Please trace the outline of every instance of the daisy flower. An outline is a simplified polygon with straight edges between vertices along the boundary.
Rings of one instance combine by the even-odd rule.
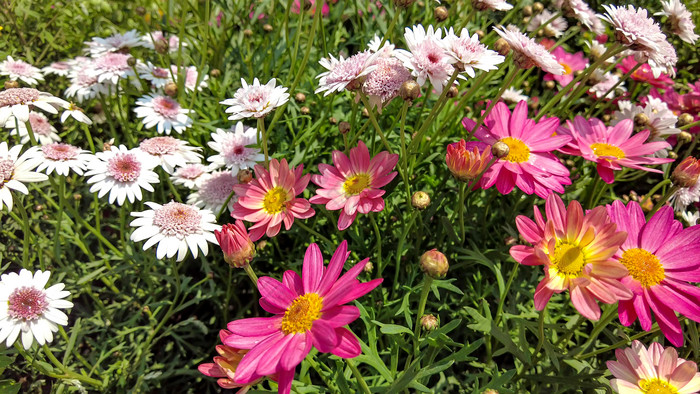
[[[315,93],[325,92],[324,97],[334,92],[340,92],[344,90],[354,90],[358,88],[366,76],[376,68],[375,61],[379,54],[369,51],[363,51],[345,59],[341,56],[337,59],[330,54],[328,59],[324,58],[319,61],[320,65],[328,70],[318,75],[319,82],[319,86],[315,91]]]
[[[48,93],[42,92],[32,88],[13,88],[0,91],[0,124],[4,125],[11,116],[15,116],[19,122],[27,122],[29,119],[29,113],[31,108],[37,108],[52,114],[58,114],[57,108],[67,108],[69,103]]]
[[[85,115],[84,110],[71,102],[66,110],[62,114],[60,119],[62,124],[70,117],[82,123],[89,125],[93,123],[87,115]]]
[[[684,229],[682,224],[674,219],[673,209],[669,206],[664,206],[651,217],[647,223],[641,207],[637,202],[631,201],[626,206],[619,200],[607,207],[611,218],[621,231],[627,232],[628,236],[616,255],[617,260],[628,269],[629,274],[621,279],[623,285],[630,289],[633,294],[632,300],[620,301],[618,307],[620,322],[627,327],[639,318],[642,329],[649,331],[652,325],[652,310],[662,332],[674,346],[682,346],[684,341],[682,328],[674,312],[678,312],[692,320],[700,322],[700,289],[689,282],[700,282],[700,225]]]
[[[537,30],[542,32],[547,37],[560,37],[567,28],[568,24],[565,19],[561,17],[557,17],[546,25],[543,25],[548,21],[549,21],[554,17],[553,13],[545,9],[540,13],[531,17],[527,27],[527,31],[532,32]]]
[[[253,85],[248,85],[244,79],[241,79],[242,87],[235,92],[234,97],[220,102],[221,104],[230,106],[224,112],[232,114],[227,118],[230,120],[236,120],[254,117],[255,118],[262,118],[272,111],[288,102],[289,98],[286,87],[276,86],[276,80],[272,79],[265,85],[261,85],[258,79],[254,78]]]
[[[155,31],[141,36],[142,46],[154,50],[155,48],[155,42],[162,40],[168,42],[169,50],[170,53],[177,52],[181,43],[177,35],[171,35],[167,38],[162,31]],[[187,43],[183,41],[182,44],[183,47],[187,46]]]
[[[681,212],[686,210],[689,205],[695,203],[700,202],[700,181],[691,187],[681,187],[676,190],[669,199],[669,203],[673,206],[675,211]]]
[[[193,121],[188,115],[192,110],[182,108],[178,102],[169,96],[152,93],[137,99],[135,111],[137,118],[143,118],[142,122],[147,129],[156,127],[158,133],[170,135],[171,131],[181,133],[192,125]]]
[[[359,317],[358,307],[345,304],[365,295],[380,285],[382,278],[363,283],[356,279],[370,260],[365,259],[355,265],[339,278],[341,272],[348,257],[347,242],[343,241],[335,252],[328,265],[324,266],[323,257],[318,246],[314,242],[308,247],[304,259],[301,277],[294,271],[285,271],[283,283],[270,277],[261,277],[257,283],[261,296],[260,305],[275,316],[242,319],[230,322],[227,327],[231,334],[224,339],[225,345],[241,349],[250,349],[238,363],[233,381],[239,384],[247,384],[264,376],[278,373],[279,393],[289,393],[295,369],[314,347],[321,353],[330,353],[342,358],[354,358],[361,354],[360,343],[352,332],[344,327]]]
[[[146,63],[140,63],[136,65],[137,71],[139,75],[140,79],[144,80],[149,82],[153,88],[158,89],[164,88],[166,84],[170,82],[172,78],[169,68],[163,68],[155,66],[150,62]]]
[[[647,83],[657,88],[666,89],[673,86],[674,83],[672,79],[668,77],[665,73],[662,73],[657,76],[654,75],[649,64],[644,63],[631,74],[630,78],[636,81]],[[616,66],[621,72],[626,74],[639,63],[634,60],[634,56],[628,56],[624,58]]]
[[[203,174],[199,176],[197,181],[193,181],[196,187],[196,191],[188,196],[187,203],[214,212],[219,213],[224,205],[228,208],[229,212],[233,212],[235,202],[237,198],[235,196],[229,199],[235,187],[239,183],[237,177],[228,171],[213,171],[215,172]]]
[[[491,146],[480,142],[474,141],[466,142],[463,139],[458,142],[447,145],[446,161],[447,167],[455,178],[462,182],[469,182],[477,178],[486,168],[492,158],[491,150]]]
[[[383,107],[393,99],[398,96],[402,84],[410,78],[411,74],[397,58],[388,57],[386,58],[379,58],[376,63],[376,68],[368,75],[362,87],[362,91],[367,95],[370,106],[376,106],[380,114]]]
[[[517,103],[521,101],[525,101],[529,100],[529,97],[523,94],[523,90],[514,88],[509,86],[503,93],[501,97],[502,100],[508,103],[513,104]]]
[[[481,11],[490,10],[507,11],[514,7],[508,3],[504,0],[472,0],[472,4],[474,8]]]
[[[407,44],[409,50],[395,50],[395,56],[404,63],[405,67],[412,71],[412,75],[416,78],[416,82],[422,87],[428,79],[436,91],[439,95],[455,71],[453,64],[458,61],[445,50],[442,38],[442,30],[439,29],[435,30],[432,25],[428,27],[427,32],[422,25],[414,25],[413,28],[405,28],[404,38]]]
[[[40,182],[49,179],[46,175],[33,171],[42,162],[36,156],[37,147],[31,147],[20,156],[22,145],[17,145],[8,149],[8,144],[4,141],[0,143],[0,210],[4,204],[10,212],[13,206],[12,189],[26,195],[30,193],[24,183],[29,182]]]
[[[83,175],[83,172],[87,169],[88,163],[92,157],[89,152],[78,147],[72,145],[61,143],[52,143],[39,147],[41,148],[33,151],[40,164],[37,166],[36,171],[43,171],[49,175],[54,171],[59,175],[68,176],[70,171],[72,171],[79,175]]]
[[[598,320],[602,314],[596,300],[610,304],[622,299],[631,299],[632,293],[618,280],[627,274],[626,268],[612,258],[626,238],[626,232],[616,231],[616,225],[610,221],[605,207],[597,207],[585,214],[578,201],[572,201],[567,208],[559,196],[551,193],[546,199],[546,220],[542,215],[538,207],[534,207],[535,222],[520,214],[516,219],[516,224],[521,236],[534,246],[517,245],[510,248],[510,255],[519,263],[525,265],[544,265],[545,276],[534,292],[534,302],[537,310],[543,310],[553,294],[569,290],[572,303],[581,315],[589,319]]]
[[[71,71],[69,75],[70,85],[65,91],[65,96],[69,98],[75,98],[76,101],[83,102],[86,100],[94,98],[99,94],[105,95],[109,93],[109,90],[106,85],[98,82],[98,77],[94,73],[92,66],[92,61],[81,65]]]
[[[98,197],[102,197],[109,193],[108,201],[111,205],[116,201],[118,205],[122,206],[127,198],[129,202],[140,201],[143,197],[141,189],[154,192],[152,184],[159,183],[158,175],[152,170],[158,163],[140,150],[135,149],[129,150],[124,144],[118,147],[112,146],[110,150],[96,153],[95,157],[89,164],[89,169],[84,176],[90,176],[87,183],[92,185],[90,189],[91,193],[98,192]]]
[[[565,185],[570,185],[569,171],[551,152],[567,144],[572,137],[559,135],[553,136],[559,124],[559,118],[543,118],[537,123],[527,117],[527,102],[521,100],[511,113],[506,104],[501,102],[497,103],[484,121],[484,125],[475,131],[474,135],[483,142],[492,145],[499,141],[509,146],[509,154],[497,160],[482,176],[482,188],[487,189],[495,185],[500,193],[509,194],[516,186],[528,195],[534,193],[543,198],[553,191],[563,194]],[[462,123],[469,131],[475,127],[476,121],[465,118]]]
[[[61,61],[57,62],[53,62],[48,66],[42,68],[41,70],[44,75],[54,74],[60,76],[68,76],[72,68],[71,64],[66,61]]]
[[[155,137],[143,140],[139,145],[138,149],[152,157],[157,161],[168,174],[171,174],[176,166],[185,166],[189,163],[200,163],[202,156],[199,152],[201,148],[191,146],[187,141],[182,140],[167,136]]]
[[[194,258],[197,258],[199,249],[205,257],[208,252],[208,242],[218,244],[213,232],[221,227],[215,223],[216,219],[215,215],[209,210],[202,210],[193,206],[172,201],[164,205],[151,202],[144,203],[152,209],[140,212],[132,212],[131,215],[137,217],[129,225],[136,228],[129,238],[135,242],[146,240],[143,247],[144,251],[157,244],[156,257],[160,259],[173,257],[177,254],[177,261],[183,261],[189,248]]]
[[[199,80],[199,74],[195,66],[182,67],[178,70],[177,65],[172,65],[170,68],[172,75],[176,78],[172,79],[171,77],[171,81],[179,85],[177,79],[184,76],[184,84],[186,91],[191,92],[195,90],[200,91],[204,88],[208,86],[207,80],[209,79],[209,76],[205,74],[203,75],[201,80]]]
[[[620,77],[616,74],[609,72],[604,73],[601,69],[597,69],[592,72],[590,80],[595,83],[589,89],[589,93],[593,94],[596,98],[600,98],[607,93],[605,99],[612,100],[618,97],[618,91],[626,92],[626,89],[623,84],[618,84]],[[614,90],[608,92],[613,86],[616,86]]]
[[[30,86],[35,86],[39,81],[43,82],[44,80],[41,70],[21,60],[15,60],[10,56],[9,55],[5,61],[0,62],[0,75],[8,76],[10,80],[15,81],[19,79]]]
[[[251,387],[263,381],[263,378],[254,380],[247,384],[239,384],[234,382],[236,369],[242,359],[250,350],[244,349],[239,349],[222,344],[216,346],[216,350],[219,355],[213,358],[214,363],[206,363],[198,365],[198,370],[206,376],[218,378],[217,383],[221,388],[228,389],[239,389],[236,394],[246,394]],[[227,330],[220,330],[220,338],[223,343],[232,333]],[[272,377],[273,381],[276,378]]]
[[[610,125],[615,125],[623,120],[628,119],[635,121],[635,118],[642,113],[646,119],[646,123],[640,127],[649,131],[651,141],[658,141],[665,140],[667,136],[679,134],[681,130],[675,127],[678,119],[676,115],[669,109],[667,104],[660,99],[650,96],[646,97],[647,102],[643,107],[634,105],[628,101],[620,101],[618,104],[620,110],[613,113],[613,118]]]
[[[643,165],[652,165],[672,162],[673,159],[656,158],[648,156],[660,150],[671,146],[666,142],[662,141],[645,143],[649,136],[649,130],[644,130],[632,136],[633,124],[632,120],[624,120],[612,127],[607,126],[597,118],[586,119],[577,115],[573,121],[567,121],[565,126],[561,126],[556,130],[558,135],[571,136],[571,142],[566,146],[559,149],[564,153],[582,157],[597,164],[597,172],[606,183],[610,184],[614,182],[614,171],[626,167],[650,172],[663,173],[659,170],[645,167]]]
[[[692,15],[680,0],[670,0],[666,1],[662,1],[661,4],[664,10],[654,14],[668,16],[668,22],[671,27],[672,32],[677,35],[684,41],[694,45],[696,41],[700,38],[694,31],[695,25],[692,19]]]
[[[213,169],[224,167],[231,170],[232,174],[236,175],[240,169],[245,169],[252,168],[256,163],[264,160],[264,155],[260,154],[260,149],[248,147],[257,143],[259,134],[257,129],[245,126],[240,121],[229,131],[221,129],[216,129],[216,133],[211,134],[212,141],[208,142],[208,146],[219,154],[207,158]]]
[[[30,123],[34,136],[38,143],[42,145],[50,144],[54,142],[59,142],[61,139],[56,130],[51,124],[46,116],[41,113],[30,111],[28,122]],[[27,144],[30,140],[30,139],[26,123],[22,122],[17,122],[15,117],[11,116],[7,121],[4,127],[11,128],[10,135],[19,135],[21,138],[21,144]]]
[[[554,2],[556,9],[561,9],[563,13],[566,17],[575,19],[581,22],[584,27],[598,35],[605,34],[605,29],[600,20],[585,1],[581,0],[558,0]]]
[[[453,65],[473,79],[475,76],[475,68],[484,71],[489,71],[498,69],[497,65],[504,62],[505,57],[492,50],[487,49],[487,47],[479,42],[478,34],[475,34],[470,37],[467,29],[463,28],[458,37],[454,32],[452,28],[446,31],[446,35],[442,43],[448,55],[453,57],[457,62]]]
[[[199,163],[191,163],[178,168],[175,171],[171,178],[174,184],[180,184],[190,189],[194,189],[198,187],[201,180],[204,175],[209,173],[209,167]]]
[[[577,71],[583,70],[588,66],[588,62],[581,51],[573,54],[567,52],[560,46],[553,50],[552,53],[558,62],[564,69],[563,73],[559,75],[545,74],[544,81],[555,80],[562,86],[568,85],[575,77],[574,73]]]
[[[521,69],[528,69],[536,66],[551,74],[558,75],[562,75],[565,69],[549,51],[544,46],[517,30],[505,29],[494,27],[495,32],[508,43],[513,54],[513,60]]]
[[[13,272],[0,276],[0,342],[5,341],[7,348],[11,347],[20,335],[25,350],[30,348],[34,340],[41,346],[53,341],[53,333],[58,332],[58,325],[68,325],[68,316],[59,309],[73,308],[73,303],[64,299],[71,294],[63,290],[65,286],[62,282],[45,289],[50,277],[50,271],[37,271],[32,275],[31,271],[23,269],[18,274]]]
[[[675,78],[676,74],[675,64],[676,66],[678,59],[674,46],[664,39],[658,43],[659,49],[655,51],[651,52],[646,51],[642,52],[637,52],[635,55],[635,60],[640,61],[647,61],[651,67],[652,74],[656,77],[663,73],[667,74],[673,78]]]
[[[131,56],[126,54],[118,53],[106,53],[95,59],[91,67],[87,71],[92,76],[97,78],[97,82],[101,83],[106,82],[116,85],[120,79],[124,79],[136,75],[131,67],[127,62]]]
[[[90,54],[95,57],[100,56],[106,53],[115,52],[125,49],[142,46],[141,38],[136,30],[130,30],[123,34],[117,33],[109,37],[104,38],[96,37],[92,38],[92,40],[85,43]]]
[[[372,212],[381,212],[384,208],[384,201],[382,197],[386,192],[380,189],[387,185],[398,173],[392,172],[398,161],[398,155],[384,151],[371,158],[367,147],[363,141],[358,141],[358,146],[351,149],[349,157],[340,151],[336,150],[332,152],[334,166],[322,163],[318,164],[321,175],[312,175],[312,181],[320,187],[310,202],[316,204],[325,204],[328,210],[341,210],[337,226],[340,231],[347,229],[354,221],[358,212],[364,214]]]
[[[685,211],[681,213],[681,215],[688,225],[693,226],[699,224],[700,220],[700,211],[695,211],[697,212],[692,213],[689,211]]]
[[[652,343],[648,349],[636,339],[629,348],[615,350],[617,361],[606,361],[607,367],[616,379],[611,379],[610,384],[614,392],[619,393],[640,394],[649,393],[690,394],[697,393],[700,388],[700,373],[698,373],[696,363],[678,357],[677,351],[671,347],[665,348],[657,342]]]
[[[648,16],[647,10],[643,8],[636,8],[631,5],[618,7],[613,5],[602,5],[606,12],[604,15],[598,15],[601,19],[611,24],[615,32],[615,37],[617,41],[635,51],[644,51],[653,52],[659,49],[658,42],[667,40],[665,36],[661,31],[659,26],[652,18]]]
[[[367,46],[370,51],[378,53],[380,58],[386,58],[393,57],[395,46],[387,39],[381,47],[380,46],[382,42],[382,38],[375,34],[375,36],[370,41]]]
[[[271,238],[277,235],[283,223],[288,231],[291,227],[295,218],[307,219],[316,214],[307,199],[296,197],[306,189],[311,175],[302,176],[303,164],[295,168],[290,168],[286,160],[271,159],[269,165],[269,172],[261,165],[255,165],[254,169],[255,177],[250,183],[234,185],[234,190],[238,198],[231,214],[235,218],[255,223],[249,230],[251,240],[258,241],[264,234]]]

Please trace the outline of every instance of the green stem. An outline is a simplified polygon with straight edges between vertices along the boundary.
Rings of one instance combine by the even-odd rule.
[[[412,195],[411,194],[409,181],[408,176],[408,157],[406,145],[405,130],[406,117],[408,109],[410,105],[410,101],[404,101],[401,111],[400,116],[400,132],[401,152],[401,156],[402,178],[405,186],[406,194],[406,201],[407,207],[410,207]]]
[[[87,124],[80,122],[78,123],[81,123],[83,129],[90,148],[90,150],[93,154],[96,152],[92,137]]]
[[[303,223],[304,222],[302,222],[298,220],[294,222],[300,227],[309,233],[323,240],[329,244],[332,245],[332,241],[328,238],[319,233]]]
[[[464,218],[465,199],[467,192],[466,194],[467,183],[463,182],[460,185],[459,196],[458,209],[458,213],[460,233],[460,240],[464,240],[465,233]]]
[[[227,198],[224,204],[219,211],[217,215],[217,223],[218,221],[218,220],[227,208],[231,200],[235,194],[235,190],[234,192],[233,189]]]
[[[346,363],[351,370],[364,394],[371,394],[371,392],[366,382],[352,360],[348,358],[349,359],[345,359]]]
[[[651,189],[644,197],[640,203],[641,206],[645,206],[643,205],[661,188],[671,183],[671,179],[664,179],[664,180],[660,182]]]
[[[37,145],[37,141],[34,134],[32,126],[30,120],[25,123],[31,145]],[[19,128],[17,122],[18,122],[16,117],[15,116],[16,127],[19,132]]]
[[[479,118],[475,126],[469,133],[466,139],[468,142],[474,133],[483,123],[485,119],[491,111],[495,106],[506,89],[510,86],[520,70],[517,66],[511,64],[511,68],[508,74],[505,78],[505,82],[495,97],[491,101],[489,105],[482,115]]]
[[[370,120],[375,130],[379,136],[387,150],[391,154],[393,154],[393,151],[390,146],[386,137],[382,131],[380,127],[374,114],[373,110],[363,92],[360,92],[360,97],[363,104],[368,111]]]
[[[383,266],[382,259],[382,242],[381,233],[377,225],[374,215],[371,214],[369,215],[372,226],[375,233],[376,241],[376,250],[377,256],[378,266],[381,267]]]
[[[666,202],[680,187],[675,185],[670,188],[667,191],[662,197],[656,204],[653,208],[646,216],[647,221],[659,210]]]
[[[30,225],[28,215],[26,210],[24,206],[24,200],[20,201],[18,199],[16,206],[17,206],[21,216],[23,225],[23,241],[22,266],[26,269],[31,270],[29,263],[30,249]]]
[[[424,277],[423,285],[420,296],[418,311],[416,315],[416,319],[414,329],[414,339],[413,356],[414,358],[418,356],[419,345],[420,329],[420,320],[424,314],[428,295],[430,291],[431,286],[434,280],[432,277],[426,274]]]
[[[70,379],[75,379],[89,384],[96,387],[102,387],[103,383],[100,381],[77,373],[71,370],[67,367],[62,364],[53,354],[47,345],[44,345],[43,348],[45,354],[53,364],[57,367]]]
[[[246,264],[243,268],[246,273],[253,283],[256,288],[258,283],[258,278],[254,271],[250,265],[251,264]]]
[[[64,213],[65,197],[65,177],[60,175],[57,193],[59,198],[59,208],[57,214],[55,231],[54,240],[54,261],[58,261],[60,259],[61,251],[61,244],[60,233],[62,221]]]
[[[494,321],[497,327],[500,322],[506,297],[508,295],[510,287],[511,287],[515,277],[516,277],[520,265],[519,263],[515,263],[511,271],[511,273],[504,289],[503,295],[501,294]]]
[[[532,32],[530,33],[530,37],[536,37],[537,33],[540,31],[556,19],[560,17],[562,15],[562,11],[559,11],[554,14],[551,18],[543,23]]]
[[[590,108],[586,116],[587,117],[591,117],[591,115],[596,108],[598,108],[594,116],[595,117],[600,116],[598,115],[604,111],[605,107],[599,107],[599,105],[604,99],[627,79],[639,68],[644,64],[642,63],[638,63],[626,73],[611,87],[600,97],[596,101]]]
[[[700,120],[689,124],[684,125],[679,127],[680,130],[686,130],[692,127],[699,126],[700,124]]]
[[[265,160],[265,167],[268,168],[269,166],[268,145],[267,147],[267,134],[265,130],[264,119],[263,117],[257,119],[258,131],[261,133],[262,137],[262,146],[264,154]]]
[[[395,26],[401,13],[401,8],[399,7],[395,7],[394,11],[394,15],[390,22],[390,23],[379,46],[380,49],[388,40],[392,34]]]
[[[413,152],[420,143],[423,135],[424,134],[434,118],[441,107],[447,96],[449,89],[457,78],[459,74],[459,70],[455,69],[455,70],[450,79],[442,90],[441,94],[436,102],[433,106],[427,118],[423,122],[417,133],[415,139],[414,137],[409,145],[409,151]],[[429,94],[429,92],[426,93],[426,99]]]

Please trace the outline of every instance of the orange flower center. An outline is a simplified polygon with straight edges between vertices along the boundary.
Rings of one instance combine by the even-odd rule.
[[[361,173],[353,176],[347,179],[343,184],[343,188],[346,194],[351,195],[355,195],[360,194],[364,190],[370,185],[371,181],[370,175],[365,173]]]
[[[582,270],[586,263],[585,256],[581,248],[578,244],[570,243],[566,241],[559,241],[556,246],[554,253],[550,257],[550,259],[557,268],[559,272],[571,276],[578,276]]]
[[[573,72],[571,68],[568,64],[561,62],[558,63],[564,68],[564,74],[562,75],[569,75]]]
[[[639,282],[643,287],[650,287],[659,284],[665,277],[664,269],[657,256],[643,249],[637,248],[625,250],[620,261],[628,270],[631,277]]]
[[[639,387],[643,390],[642,392],[646,394],[678,394],[678,390],[672,385],[667,382],[657,378],[643,380],[638,383]]]
[[[505,143],[509,148],[509,153],[504,159],[511,162],[519,163],[528,161],[530,154],[530,150],[528,146],[522,141],[516,138],[511,137],[507,137],[499,140],[501,142]]]
[[[617,159],[621,159],[625,158],[625,154],[623,150],[613,145],[605,143],[593,143],[590,147],[597,156],[614,157]]]
[[[319,319],[321,315],[321,310],[323,306],[323,298],[315,293],[307,293],[296,298],[286,311],[281,323],[281,329],[284,334],[288,334],[303,333],[311,329],[314,321]]]
[[[287,193],[285,189],[279,186],[277,186],[266,193],[263,199],[263,209],[269,214],[275,214],[280,212],[286,209]]]

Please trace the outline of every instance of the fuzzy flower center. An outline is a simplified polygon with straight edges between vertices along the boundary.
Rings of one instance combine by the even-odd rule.
[[[315,293],[307,293],[296,298],[286,311],[281,323],[281,330],[286,335],[290,334],[303,333],[308,331],[312,328],[313,322],[321,317],[321,312],[323,305],[323,298]]]
[[[36,134],[45,136],[49,136],[54,130],[53,128],[47,119],[41,115],[36,113],[30,112],[29,117],[29,121],[32,128],[32,131]]]
[[[504,143],[509,146],[509,153],[504,159],[511,162],[518,163],[525,162],[529,160],[530,154],[530,150],[528,146],[522,141],[516,138],[512,137],[508,137],[498,140]]]
[[[623,150],[613,145],[605,143],[594,143],[589,147],[593,150],[594,154],[600,157],[613,157],[617,159],[621,159],[625,158],[625,154]]]
[[[277,186],[266,193],[263,199],[263,209],[269,214],[275,214],[280,212],[286,209],[287,196],[287,192],[283,187]]]
[[[551,257],[552,263],[557,266],[558,271],[567,275],[576,276],[580,273],[586,263],[584,254],[580,246],[576,244],[564,241],[562,242],[557,242],[554,253]]]
[[[10,295],[8,299],[8,315],[15,319],[29,321],[39,318],[48,309],[49,303],[44,291],[33,287],[22,287],[14,290]]]
[[[128,70],[130,67],[127,62],[130,57],[130,55],[123,54],[119,53],[109,53],[97,59],[95,63],[95,68],[103,72],[119,72]]]
[[[201,215],[198,210],[190,206],[181,203],[171,202],[156,210],[153,219],[153,224],[159,227],[161,234],[168,236],[174,236],[181,239],[188,235],[201,232]]]
[[[26,63],[22,62],[8,62],[5,67],[11,73],[23,76],[32,76],[33,74],[32,70],[32,66]]]
[[[0,159],[0,186],[7,182],[11,180],[14,172],[14,161],[7,159]]]
[[[41,147],[43,153],[45,158],[56,161],[64,161],[71,160],[77,157],[81,149],[68,144],[58,143],[52,143],[54,144],[45,145]]]
[[[179,113],[180,109],[180,106],[178,102],[171,98],[166,96],[157,96],[152,101],[152,105],[155,112],[165,117],[172,118],[176,117]]]
[[[359,194],[363,191],[369,186],[371,182],[371,178],[369,174],[364,173],[360,173],[353,176],[347,179],[343,184],[343,188],[346,194],[351,195],[355,195]]]
[[[628,270],[633,279],[637,280],[643,287],[650,287],[659,284],[665,277],[665,271],[657,256],[641,248],[635,248],[624,251],[620,261]]]
[[[36,101],[40,97],[40,93],[38,90],[30,88],[11,88],[0,91],[0,107],[10,106],[20,104],[24,104]]]
[[[176,173],[180,177],[192,180],[196,179],[204,173],[204,166],[195,164],[178,169]]]
[[[126,154],[118,154],[109,160],[107,167],[108,174],[119,182],[132,182],[137,180],[141,171],[141,164],[135,155],[128,153]]]
[[[160,156],[170,154],[177,152],[179,145],[179,140],[172,137],[164,136],[162,137],[156,137],[144,140],[139,146],[143,151],[152,155],[156,156]]]
[[[650,379],[643,380],[638,383],[640,388],[645,391],[642,393],[649,394],[678,394],[678,390],[672,385],[658,378],[654,378]]]

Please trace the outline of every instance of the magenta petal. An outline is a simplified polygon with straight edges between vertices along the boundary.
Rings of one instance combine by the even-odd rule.
[[[256,337],[267,336],[279,331],[280,318],[276,317],[259,317],[255,318],[249,318],[232,321],[227,326],[228,330],[233,334],[248,337]]]
[[[628,300],[620,300],[618,304],[618,309],[619,319],[621,323],[625,326],[630,326],[637,318],[636,311],[635,311],[633,302]]]
[[[534,297],[534,304],[535,308],[539,311],[544,310],[553,293],[554,292],[545,285],[547,284],[546,279],[540,282],[535,290]]]
[[[651,253],[655,253],[660,248],[667,237],[670,228],[674,220],[673,213],[673,208],[669,206],[664,206],[656,212],[643,228],[640,237],[640,247]]]
[[[252,382],[257,377],[256,371],[260,362],[264,359],[268,357],[268,350],[284,338],[284,334],[280,332],[278,334],[270,336],[252,349],[244,355],[236,369],[234,382],[241,384],[246,384]]]
[[[266,311],[270,313],[280,315],[280,314],[284,314],[286,312],[286,308],[282,308],[272,303],[265,298],[260,298],[259,301],[259,305]]]
[[[318,295],[325,296],[327,292],[333,285],[338,278],[350,253],[348,252],[347,245],[347,241],[343,240],[334,253],[330,261],[323,278],[318,288]]]
[[[326,297],[324,297],[324,308],[343,304],[354,300],[361,297],[374,289],[382,283],[383,278],[379,278],[365,283],[360,283],[355,280],[355,285],[351,282],[347,285],[337,285],[342,282],[338,281],[334,287],[329,291]]]
[[[261,277],[258,281],[258,289],[263,297],[272,304],[280,308],[285,309],[289,306],[296,297],[296,296],[292,291],[277,280],[270,277]]]
[[[322,353],[329,353],[337,346],[339,339],[336,335],[335,328],[326,321],[322,319],[315,320],[311,329],[308,334],[315,347]]]
[[[345,325],[349,324],[355,320],[360,316],[360,312],[358,308],[354,306],[346,305],[341,306],[337,306],[329,309],[323,312],[321,319],[325,320],[329,324],[333,327],[341,327]]]
[[[282,353],[280,367],[283,369],[293,370],[307,355],[311,350],[313,342],[306,332],[302,334],[294,334]]]
[[[349,330],[343,327],[335,329],[337,336],[340,340],[338,344],[331,353],[339,357],[344,358],[353,358],[359,356],[362,352],[361,347],[358,340],[354,334]]]
[[[295,372],[293,368],[292,370],[280,370],[277,372],[278,394],[290,394]]]
[[[299,296],[304,294],[303,286],[301,277],[294,271],[288,269],[283,275],[283,284],[297,294],[295,296]]]
[[[322,254],[317,244],[311,243],[307,249],[304,258],[302,272],[302,278],[304,293],[315,293],[317,290],[323,276],[324,266]]]

